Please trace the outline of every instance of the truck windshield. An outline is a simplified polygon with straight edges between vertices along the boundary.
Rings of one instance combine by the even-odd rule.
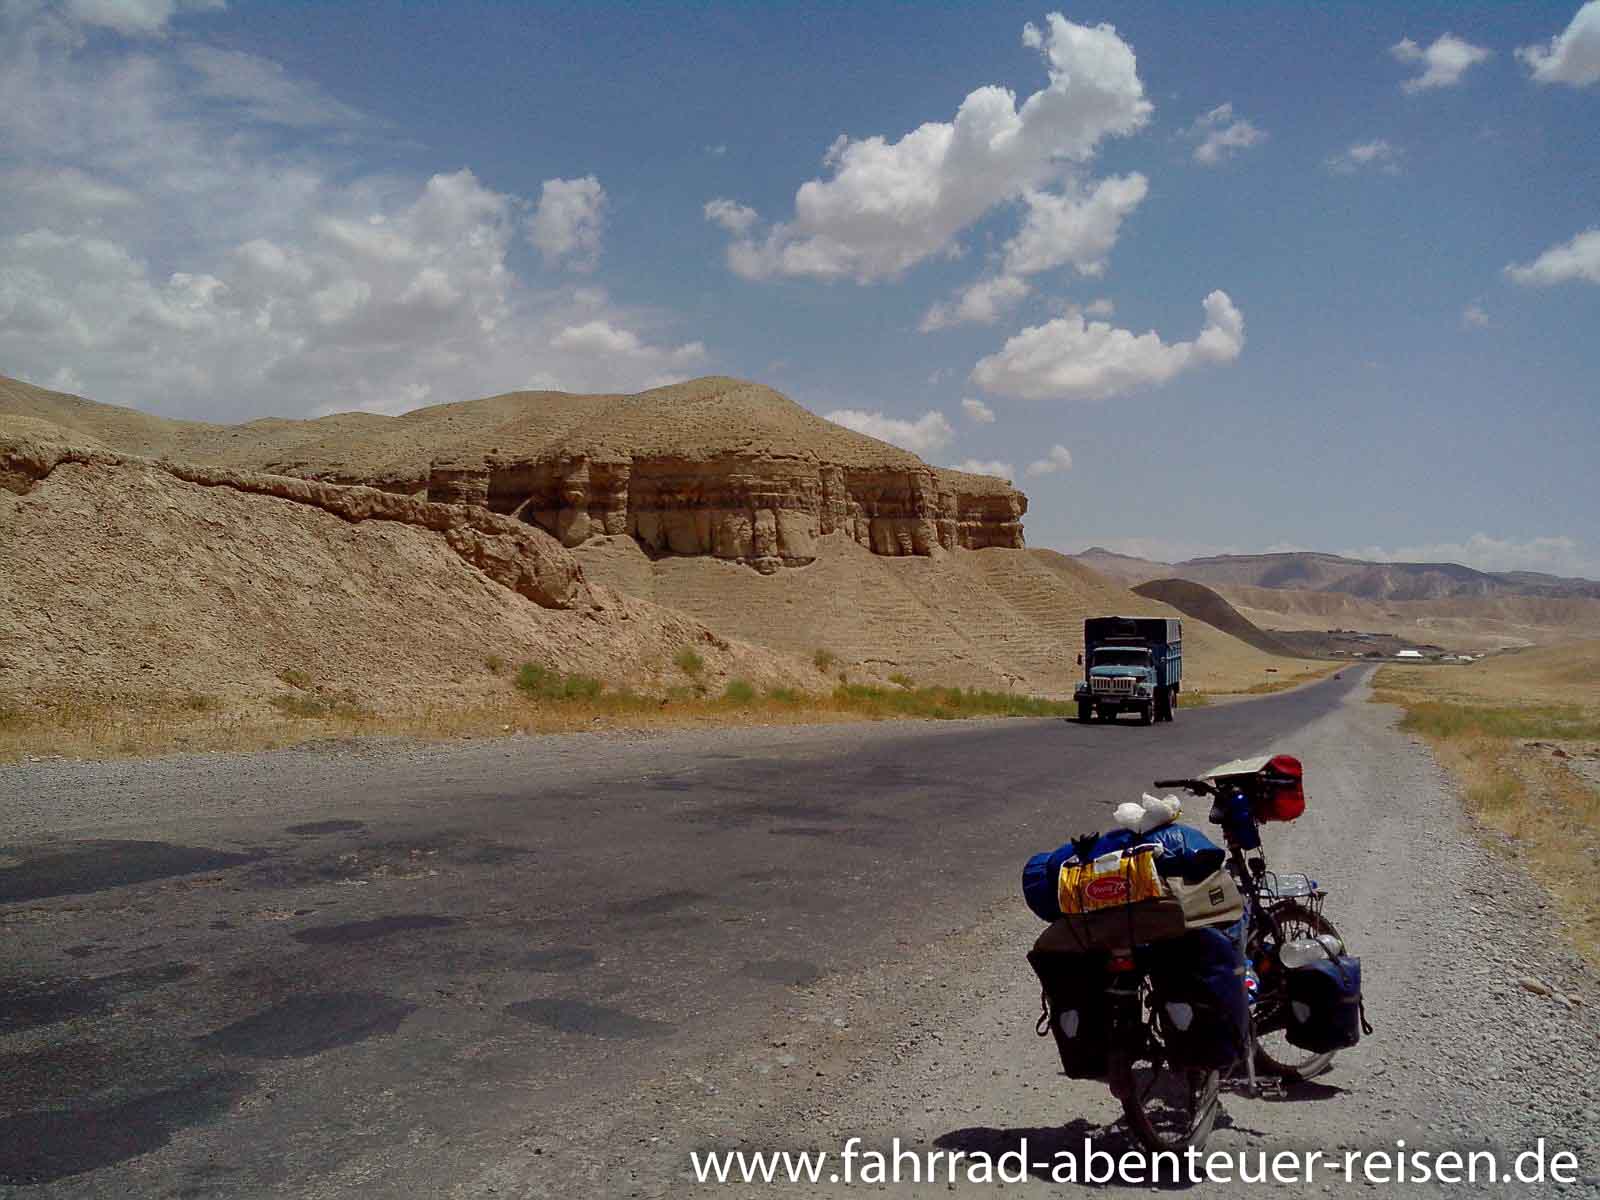
[[[1133,649],[1108,649],[1096,651],[1093,656],[1093,665],[1098,667],[1115,666],[1148,667],[1150,663],[1149,651]]]

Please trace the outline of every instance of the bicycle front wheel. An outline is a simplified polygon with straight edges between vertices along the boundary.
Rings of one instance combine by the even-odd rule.
[[[1293,1082],[1306,1081],[1328,1070],[1336,1052],[1309,1053],[1288,1044],[1283,1009],[1287,1002],[1287,996],[1261,996],[1256,1009],[1268,1028],[1253,1030],[1254,1055],[1258,1071]],[[1318,912],[1296,902],[1288,901],[1273,907],[1273,916],[1285,941],[1329,934],[1344,941],[1335,926]],[[1275,957],[1277,947],[1268,943],[1264,950]]]

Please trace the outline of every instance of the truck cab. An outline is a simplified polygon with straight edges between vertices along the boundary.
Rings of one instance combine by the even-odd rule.
[[[1122,712],[1136,712],[1143,723],[1172,720],[1181,681],[1181,621],[1151,618],[1103,617],[1085,621],[1084,679],[1076,686],[1075,697],[1080,721],[1113,719]]]

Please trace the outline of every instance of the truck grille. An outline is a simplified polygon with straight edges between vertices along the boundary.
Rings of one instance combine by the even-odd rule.
[[[1090,680],[1092,692],[1119,694],[1128,694],[1133,692],[1136,682],[1132,677],[1095,677]]]

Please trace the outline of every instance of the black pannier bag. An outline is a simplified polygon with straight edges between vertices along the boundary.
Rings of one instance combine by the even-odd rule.
[[[1242,959],[1230,930],[1198,929],[1149,949],[1154,959],[1151,966],[1160,1032],[1172,1065],[1203,1070],[1224,1070],[1243,1059],[1248,1042],[1249,1014]]]
[[[1321,1053],[1353,1047],[1358,1043],[1364,1027],[1359,958],[1347,955],[1339,955],[1294,968],[1288,972],[1287,983],[1288,1006],[1286,1040],[1293,1046],[1311,1053]]]
[[[1101,1079],[1106,1076],[1109,1035],[1106,1005],[1106,955],[1102,953],[1069,953],[1035,947],[1027,956],[1043,987],[1045,1012],[1040,1021],[1048,1021],[1067,1076],[1078,1079]]]

